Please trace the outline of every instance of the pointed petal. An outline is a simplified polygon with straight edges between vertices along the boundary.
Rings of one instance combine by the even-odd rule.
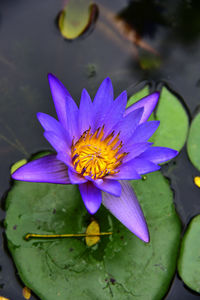
[[[123,162],[124,163],[125,163],[137,157],[146,151],[153,143],[145,142],[141,143],[136,143],[132,144],[132,143],[127,145],[127,146],[122,147],[121,151],[119,152],[121,153],[125,152],[128,153],[127,156],[124,157]]]
[[[104,120],[102,121],[105,126],[105,131],[104,129],[105,135],[109,133],[118,122],[122,119],[125,109],[127,101],[127,95],[126,91],[125,91],[121,93],[110,106],[110,108],[106,115],[105,116]]]
[[[93,128],[93,119],[92,102],[90,97],[88,93],[85,89],[83,89],[81,97],[80,105],[79,110],[79,129],[80,135],[91,127],[92,130]]]
[[[105,192],[107,192],[115,196],[119,197],[121,193],[121,186],[119,182],[115,180],[104,179],[100,182],[97,181],[99,180],[94,181],[95,186]]]
[[[161,147],[152,147],[150,148],[141,154],[138,158],[148,160],[156,164],[158,164],[169,160],[177,156],[178,152],[178,151],[169,148]]]
[[[67,142],[66,139],[62,138],[58,135],[53,132],[49,131],[45,131],[44,134],[44,136],[47,140],[52,146],[56,151],[57,152],[67,152],[69,156],[70,152],[70,147],[69,147]]]
[[[107,106],[111,104],[113,100],[114,96],[113,92],[113,88],[111,80],[108,76],[106,79],[104,79],[97,92],[94,99],[93,103],[95,107],[96,110],[101,110],[102,108],[102,106]]]
[[[144,174],[156,171],[160,169],[160,166],[159,166],[148,160],[143,159],[139,158],[136,158],[126,164],[128,164],[133,168],[135,169],[137,173],[141,175]]]
[[[64,164],[56,158],[56,155],[49,155],[47,156],[46,156],[30,162],[26,164],[18,169],[12,174],[12,178],[16,180],[35,182],[45,182],[50,183],[67,184],[71,183],[68,176],[68,171],[66,165]]]
[[[82,176],[78,174],[69,168],[68,170],[69,178],[72,184],[81,184],[87,182],[87,179],[86,179]]]
[[[143,98],[128,108],[127,109],[125,112],[125,116],[132,112],[133,111],[141,107],[144,107],[144,112],[142,117],[140,121],[140,123],[142,123],[146,121],[150,116],[154,109],[157,104],[160,94],[159,92],[155,92]]]
[[[86,207],[89,213],[92,214],[96,213],[99,208],[101,204],[102,198],[101,192],[97,187],[96,188],[92,182],[89,181],[85,183],[79,185],[79,189],[83,200]]]
[[[64,86],[53,74],[48,74],[48,77],[51,91],[55,106],[59,121],[61,122],[62,126],[66,129],[69,134],[71,138],[76,137],[78,134],[78,108],[76,104],[65,87]]]
[[[143,108],[140,108],[132,112],[121,120],[114,128],[114,129],[116,133],[120,132],[120,136],[119,137],[121,141],[122,141],[124,145],[133,134],[137,127],[139,123],[143,113]]]
[[[103,125],[103,121],[105,118],[106,113],[108,112],[111,104],[112,104],[114,96],[113,95],[113,90],[112,83],[110,79],[111,78],[106,78],[102,83],[99,88],[94,99],[93,103],[95,119],[95,130]]]
[[[78,125],[78,108],[76,104],[72,98],[68,97],[66,97],[66,129],[69,134],[71,138],[71,139],[75,138],[77,139],[80,137]]]
[[[68,91],[62,83],[52,74],[48,74],[48,78],[51,91],[53,100],[59,121],[60,121],[64,128],[66,128],[66,97],[70,97],[71,99],[71,96]]]
[[[145,242],[149,243],[149,234],[146,222],[141,208],[134,192],[132,188],[129,183],[125,182],[121,182],[122,190],[120,197],[116,197],[112,195],[107,193],[103,193],[103,203],[106,208],[125,226],[138,237]]]
[[[148,121],[143,123],[138,126],[128,142],[130,141],[132,143],[144,142],[148,140],[154,133],[157,129],[160,123],[160,121]]]

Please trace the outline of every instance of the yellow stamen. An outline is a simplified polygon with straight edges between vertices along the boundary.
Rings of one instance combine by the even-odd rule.
[[[84,132],[77,142],[72,144],[71,154],[74,167],[78,173],[84,176],[89,176],[93,179],[97,179],[102,178],[107,175],[112,175],[118,173],[117,167],[121,164],[124,157],[128,153],[119,153],[119,152],[123,145],[119,138],[119,133],[115,136],[114,131],[105,137],[104,126],[99,128],[93,133],[91,132],[91,128]]]

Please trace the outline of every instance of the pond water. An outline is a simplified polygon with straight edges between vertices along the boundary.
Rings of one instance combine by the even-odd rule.
[[[29,156],[33,153],[45,149],[50,149],[43,136],[41,128],[36,118],[36,112],[41,111],[56,117],[47,80],[47,72],[54,73],[65,85],[78,103],[81,91],[85,87],[93,96],[101,80],[108,76],[112,78],[116,95],[126,88],[130,95],[147,81],[154,85],[163,82],[175,92],[187,108],[191,120],[200,102],[200,73],[199,69],[200,53],[200,3],[196,1],[166,1],[162,3],[158,1],[127,1],[117,0],[113,2],[104,0],[95,1],[99,7],[99,15],[94,30],[71,42],[64,40],[59,31],[56,23],[57,17],[66,1],[58,0],[29,1],[23,0],[0,0],[0,93],[1,97],[0,124],[0,159],[1,163],[0,190],[2,199],[0,212],[1,224],[0,283],[0,295],[12,299],[23,300],[22,291],[23,286],[16,274],[15,268],[8,252],[4,237],[3,221],[5,217],[4,206],[4,196],[10,184],[10,174],[9,167],[16,161]],[[193,178],[199,174],[190,162],[184,148],[178,157],[174,166],[162,168],[164,175],[170,177],[172,186],[175,192],[175,205],[183,225],[183,232],[192,217],[200,213],[199,189],[193,185]],[[176,274],[166,299],[174,299],[191,300],[196,299],[199,295],[186,288]],[[110,21],[115,13],[129,24],[128,34],[118,22]],[[134,42],[130,42],[130,32],[137,37]],[[146,58],[150,62],[150,66],[144,62]],[[38,299],[35,295],[30,299]]]

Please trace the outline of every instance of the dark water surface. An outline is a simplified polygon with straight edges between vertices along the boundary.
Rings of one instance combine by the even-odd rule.
[[[146,80],[150,81],[154,84],[163,82],[176,92],[187,107],[191,118],[200,103],[200,1],[192,1],[135,1],[130,2],[122,0],[109,1],[103,0],[96,1],[99,6],[99,17],[93,31],[72,42],[65,41],[60,34],[56,26],[56,19],[65,2],[60,0],[0,0],[0,101],[1,105],[0,114],[0,192],[2,197],[9,187],[10,181],[9,168],[14,162],[40,150],[49,148],[48,144],[43,137],[42,130],[36,118],[36,112],[41,111],[56,116],[47,80],[47,73],[52,72],[63,82],[78,103],[81,91],[85,87],[93,96],[99,84],[105,77],[110,76],[114,84],[116,95],[125,88],[130,93],[137,89],[139,84]],[[175,190],[175,202],[177,211],[183,223],[183,232],[192,217],[200,213],[200,191],[193,183],[193,176],[199,176],[199,172],[189,162],[185,149],[183,149],[174,166],[164,167],[164,174],[170,176],[172,186]],[[23,300],[22,291],[23,286],[17,276],[11,259],[7,251],[3,231],[3,226],[1,226],[0,273],[0,295],[11,299]],[[196,299],[200,296],[187,289],[176,275],[166,299],[170,300],[175,299],[190,300]],[[116,13],[125,19],[134,31],[140,36],[138,45],[132,44],[128,39],[127,34],[123,36],[119,27],[114,23],[109,21],[109,17]],[[160,67],[147,69],[141,67],[141,59],[144,55],[159,58]],[[4,200],[2,200],[2,207],[0,211],[1,225],[5,216],[3,209]],[[38,299],[33,295],[31,299]],[[146,50],[149,45],[152,49]]]

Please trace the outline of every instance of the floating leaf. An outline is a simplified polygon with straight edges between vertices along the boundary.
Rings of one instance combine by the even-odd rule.
[[[60,31],[64,38],[66,38],[72,40],[78,37],[83,33],[84,33],[91,23],[97,9],[96,5],[92,4],[92,0],[69,0],[67,4],[61,13],[58,20],[58,24]]]
[[[194,166],[200,171],[200,113],[198,113],[192,122],[189,132],[189,134],[187,144],[187,150],[189,158]]]
[[[165,87],[163,87],[161,91],[158,107],[156,111],[155,119],[160,120],[160,125],[155,133],[152,138],[152,143],[153,141],[155,146],[159,146],[168,147],[180,151],[184,145],[186,140],[188,130],[189,122],[187,113],[181,102],[179,100],[174,94]]]
[[[100,232],[100,227],[97,221],[92,221],[88,226],[86,230],[86,234],[88,235],[93,234],[99,234]],[[91,247],[92,246],[98,243],[100,239],[99,235],[94,237],[87,237],[85,238],[87,246]]]
[[[95,298],[102,299],[118,299],[123,300],[137,298],[139,294],[141,300],[161,299],[167,291],[171,282],[176,266],[176,260],[180,235],[180,224],[173,205],[173,195],[168,182],[158,171],[147,176],[146,180],[132,181],[134,188],[146,216],[150,231],[151,240],[150,244],[145,244],[129,231],[102,206],[95,217],[99,224],[102,232],[114,232],[109,236],[101,236],[99,243],[91,247],[87,247],[84,238],[52,239],[32,239],[27,242],[24,238],[27,233],[53,234],[58,233],[76,233],[85,232],[91,218],[87,213],[77,187],[73,185],[62,185],[39,183],[15,182],[6,199],[7,215],[5,223],[8,245],[16,265],[18,273],[25,285],[35,292],[43,300],[51,300],[58,299],[65,300],[69,298],[86,300]]]
[[[160,120],[160,126],[154,134],[150,141],[154,143],[154,146],[158,146],[167,147],[180,151],[184,144],[186,140],[188,129],[189,124],[187,112],[177,97],[170,91],[165,87],[163,87],[160,95],[159,102],[157,106],[156,111],[150,116],[149,120]],[[139,96],[143,97],[149,94],[148,86],[137,93],[130,98],[127,107],[139,100],[138,97]]]
[[[181,246],[180,255],[178,263],[178,272],[185,284],[193,290],[200,293],[200,237],[200,215],[198,215],[192,220],[183,238],[182,244]]]

